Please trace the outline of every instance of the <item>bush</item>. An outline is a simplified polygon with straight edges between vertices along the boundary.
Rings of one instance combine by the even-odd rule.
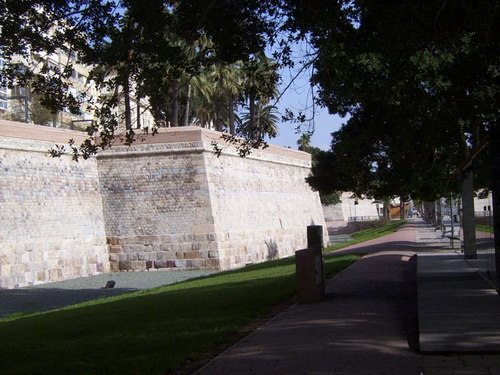
[[[344,234],[349,234],[351,233],[369,229],[378,228],[382,227],[389,224],[392,220],[385,218],[379,218],[381,219],[375,221],[357,222],[348,222],[346,230]]]
[[[385,217],[381,217],[379,220],[372,222],[374,228],[379,228],[383,226],[387,225],[391,223],[391,219]]]

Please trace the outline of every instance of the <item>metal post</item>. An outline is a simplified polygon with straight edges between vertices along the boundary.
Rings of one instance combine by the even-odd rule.
[[[308,249],[313,250],[314,254],[314,260],[315,268],[314,266],[315,276],[315,284],[318,290],[319,299],[322,299],[324,295],[325,282],[324,271],[323,246],[323,227],[320,225],[311,225],[307,227],[307,243]]]
[[[450,212],[451,228],[451,232],[452,238],[454,235],[454,226],[453,209],[453,199],[451,195],[450,197]]]
[[[474,181],[472,166],[462,172],[462,187],[461,185],[462,193],[463,217],[464,250],[464,259],[477,259],[475,224],[474,211],[474,186],[473,188]]]
[[[325,283],[324,278],[323,255],[323,230],[322,226],[314,226],[307,226],[307,242],[308,248],[296,251],[296,266],[297,288],[297,300],[299,304],[312,303],[321,301],[324,297]]]
[[[307,227],[307,247],[310,249],[318,249],[322,251],[323,247],[323,229],[321,225],[312,225]]]
[[[25,122],[28,123],[29,123],[29,115],[28,98],[26,94],[24,97],[25,114]]]
[[[493,215],[494,240],[495,256],[495,276],[497,290],[500,289],[500,149],[500,124],[496,123],[491,132],[489,143],[491,174],[492,193]]]

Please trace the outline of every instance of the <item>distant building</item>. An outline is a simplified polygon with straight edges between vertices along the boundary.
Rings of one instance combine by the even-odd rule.
[[[7,87],[3,86],[0,85],[0,115],[4,113],[8,110],[8,106],[7,101],[8,91]],[[0,69],[2,69],[4,65],[4,61],[2,57],[0,57]]]
[[[486,196],[479,194],[474,198],[474,207],[475,215],[478,216],[488,216],[492,215],[493,211],[493,205],[492,196],[491,192]]]
[[[344,192],[341,196],[341,203],[334,205],[329,205],[323,206],[323,210],[326,222],[343,222],[366,221],[375,221],[383,217],[384,217],[384,204],[382,201],[371,198],[354,198],[352,192]],[[395,198],[390,201],[389,214],[391,219],[400,219],[400,198]],[[405,202],[404,210],[406,219],[412,215],[412,202]]]
[[[390,207],[390,218],[393,219],[399,219],[401,216],[401,207],[399,201],[396,203],[392,203]],[[404,205],[404,217],[407,218],[411,215],[412,208],[410,202],[405,202]]]
[[[342,222],[357,221],[371,221],[378,220],[383,214],[383,204],[378,204],[372,199],[363,199],[353,198],[353,192],[344,192],[341,196],[341,203],[334,205],[323,206],[325,221],[329,222],[344,221]]]
[[[95,120],[95,104],[91,103],[91,99],[95,101],[100,95],[106,94],[96,89],[95,84],[89,78],[90,67],[78,62],[78,58],[75,52],[69,53],[59,48],[55,53],[50,54],[38,53],[32,53],[28,60],[19,56],[14,59],[20,69],[31,69],[36,73],[40,73],[43,67],[56,67],[62,70],[70,62],[72,66],[72,73],[68,80],[70,87],[69,91],[73,96],[84,98],[81,105],[79,114],[73,114],[66,110],[56,113],[52,113],[41,105],[37,96],[28,88],[22,86],[6,87],[0,87],[0,118],[4,119],[55,127],[83,130]],[[137,127],[138,122],[143,127],[150,127],[154,124],[153,117],[148,109],[149,103],[145,97],[139,100],[131,98],[131,113],[133,128]],[[119,120],[120,127],[124,126],[124,104],[122,103],[115,109]],[[0,58],[0,68],[5,64],[4,59]]]

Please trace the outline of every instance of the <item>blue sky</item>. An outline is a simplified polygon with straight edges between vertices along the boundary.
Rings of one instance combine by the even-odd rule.
[[[316,107],[314,117],[314,132],[311,139],[311,145],[324,150],[329,150],[331,141],[331,133],[339,129],[342,123],[346,122],[348,118],[342,118],[336,115],[330,115],[326,108]],[[288,122],[280,122],[278,127],[279,135],[275,138],[268,140],[270,144],[297,149],[297,141],[302,134],[297,134],[295,129],[296,125]],[[283,114],[285,108],[292,108],[296,110],[300,109],[304,99],[308,95],[295,92],[290,92],[289,94],[285,94],[281,101],[277,104],[280,114]],[[307,131],[307,125],[303,125],[302,130]]]
[[[298,73],[303,66],[301,62],[304,56],[313,56],[314,53],[309,45],[305,42],[299,42],[293,46],[292,56],[296,64],[296,68],[285,68],[280,71],[282,81],[279,87],[279,92],[282,93],[288,85],[290,86],[284,93],[280,99],[276,104],[281,117],[287,108],[291,110],[296,114],[299,112],[305,113],[308,118],[314,117],[314,132],[311,139],[312,146],[327,150],[330,148],[331,138],[331,133],[339,129],[342,124],[347,121],[347,118],[343,118],[329,114],[327,109],[315,105],[313,117],[312,106],[313,102],[309,80],[312,73],[312,68],[304,69],[299,75]],[[278,127],[279,135],[275,138],[268,140],[270,144],[297,149],[297,141],[301,135],[296,133],[296,129],[297,124],[280,121]],[[308,124],[306,123],[301,125],[301,130],[304,132],[308,130]]]

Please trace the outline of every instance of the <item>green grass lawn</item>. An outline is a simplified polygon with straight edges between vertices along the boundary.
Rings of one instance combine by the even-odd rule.
[[[373,228],[352,233],[350,235],[353,239],[353,240],[325,248],[325,252],[329,252],[344,248],[351,245],[363,242],[386,235],[392,233],[396,231],[403,225],[407,223],[407,220],[397,220],[399,221],[394,221],[380,227]]]
[[[273,307],[290,299],[295,293],[295,257],[290,257],[160,288],[85,303],[59,310],[0,322],[0,374],[16,375],[55,374],[87,375],[112,374],[165,374],[203,358],[208,358],[240,338],[251,322],[268,317]],[[325,270],[327,277],[331,277],[357,260],[355,254],[325,258]]]
[[[481,232],[494,233],[494,228],[490,226],[486,225],[476,225],[476,230]]]

